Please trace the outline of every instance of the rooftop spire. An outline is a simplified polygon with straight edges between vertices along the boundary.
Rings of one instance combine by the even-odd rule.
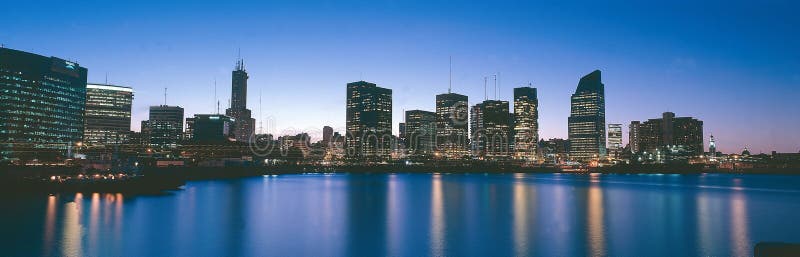
[[[244,65],[243,60],[241,57],[241,51],[239,47],[237,55],[236,70],[239,71],[244,71]]]

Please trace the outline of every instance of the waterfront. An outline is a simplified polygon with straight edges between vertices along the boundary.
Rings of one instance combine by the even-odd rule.
[[[466,256],[500,256],[523,255],[568,256],[599,255],[628,256],[743,256],[752,255],[755,243],[767,241],[800,243],[800,224],[793,221],[800,210],[800,177],[769,175],[586,175],[552,174],[302,174],[188,182],[183,189],[156,195],[74,194],[3,196],[4,209],[0,222],[3,228],[2,247],[6,256],[252,256]]]

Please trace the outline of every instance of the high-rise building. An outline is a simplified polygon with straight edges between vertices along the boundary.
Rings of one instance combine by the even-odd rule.
[[[403,143],[402,144],[407,147],[407,143],[406,138],[407,140],[406,129],[406,123],[404,122],[402,122],[398,124],[399,130],[399,135],[398,140],[399,138],[399,143]]]
[[[362,81],[347,83],[347,88],[346,129],[348,134],[346,142],[347,152],[347,156],[355,160],[380,160],[388,158],[392,150],[392,90],[379,87],[376,84]]]
[[[469,155],[468,106],[468,96],[449,92],[445,94],[440,94],[436,96],[436,147],[436,151],[440,154],[442,158],[451,159],[462,159]]]
[[[149,120],[143,121],[142,124],[142,133],[148,138],[151,146],[161,148],[176,148],[183,137],[183,130],[184,108],[177,106],[173,106],[162,105],[158,106],[151,106],[149,110]]]
[[[87,84],[86,89],[86,100],[84,134],[84,143],[92,145],[106,145],[121,144],[127,141],[131,126],[131,111],[133,96],[133,89],[129,87],[103,84]]]
[[[514,142],[513,144],[515,153],[513,157],[523,160],[532,161],[537,159],[537,149],[539,138],[538,130],[539,126],[538,121],[538,101],[536,88],[528,87],[521,87],[519,88],[514,88]]]
[[[601,80],[601,73],[598,69],[581,78],[575,93],[571,97],[571,114],[568,120],[568,132],[570,144],[570,158],[577,161],[585,161],[596,160],[606,156],[605,112],[604,85]]]
[[[717,153],[715,140],[713,136],[713,134],[710,135],[709,146],[709,157],[714,158],[716,157],[716,153]]]
[[[511,136],[511,125],[509,111],[509,102],[498,100],[487,100],[472,107],[471,118],[471,141],[473,152],[473,156],[480,158],[492,160],[506,159],[511,154],[510,150],[512,137]]]
[[[324,125],[323,130],[322,144],[327,147],[331,142],[333,134],[333,128],[329,126],[325,126]]]
[[[639,147],[638,151],[652,153],[660,151],[669,152],[673,155],[700,155],[704,152],[703,133],[703,122],[691,117],[675,117],[675,114],[671,112],[664,112],[661,119],[650,119],[642,123],[639,127],[639,139],[637,143]]]
[[[232,140],[232,125],[236,122],[231,118],[225,115],[215,114],[195,114],[193,118],[187,118],[187,130],[192,130],[192,136],[191,140],[194,142],[207,143],[218,143],[227,142]]]
[[[405,137],[409,153],[413,155],[430,155],[434,154],[436,130],[436,113],[434,112],[419,110],[411,110],[405,112]]]
[[[632,153],[636,153],[640,152],[640,148],[639,143],[641,139],[640,132],[641,122],[639,121],[632,121],[629,126],[629,146],[630,150]]]
[[[239,59],[234,70],[232,73],[232,89],[231,106],[226,111],[227,116],[234,120],[232,132],[236,141],[245,142],[249,141],[255,130],[255,121],[252,117],[251,110],[247,109],[247,81],[249,77],[245,69],[244,64],[242,59]]]
[[[619,158],[623,147],[622,144],[622,124],[608,124],[607,148],[609,157],[617,159]]]
[[[86,93],[87,69],[73,62],[54,57],[47,57],[31,53],[0,47],[0,157],[27,159],[48,159],[62,157],[83,140]]]

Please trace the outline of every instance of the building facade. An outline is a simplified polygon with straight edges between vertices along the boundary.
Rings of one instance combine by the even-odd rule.
[[[47,57],[31,53],[0,47],[0,158],[41,159],[53,159],[66,157],[74,147],[83,140],[86,93],[87,69],[74,62],[54,57]]]
[[[640,148],[639,143],[641,139],[640,131],[641,123],[640,121],[632,121],[629,126],[629,140],[628,142],[630,151],[633,153],[637,153],[640,152]]]
[[[571,114],[568,120],[568,132],[570,144],[570,158],[576,161],[585,161],[597,160],[606,156],[605,110],[604,85],[601,80],[601,73],[598,69],[581,78],[575,93],[571,96]]]
[[[622,124],[608,124],[608,128],[607,145],[608,157],[616,159],[620,158],[623,146],[622,143]]]
[[[322,144],[327,147],[330,145],[331,141],[333,138],[333,134],[334,132],[332,127],[328,126],[324,126],[322,132],[323,132],[322,137]]]
[[[511,144],[512,140],[511,117],[509,111],[509,102],[498,100],[487,100],[472,107],[471,118],[471,140],[473,156],[480,159],[491,160],[499,160],[506,159],[511,156]]]
[[[226,116],[227,116],[234,120],[232,133],[234,136],[236,141],[244,142],[248,142],[254,134],[255,130],[255,120],[253,119],[251,110],[247,109],[247,81],[249,78],[244,66],[243,59],[238,59],[235,69],[232,73],[232,87],[231,106],[226,111]]]
[[[405,139],[407,148],[410,154],[418,156],[425,155],[430,155],[434,154],[435,147],[436,127],[436,113],[434,112],[419,110],[411,110],[405,112]]]
[[[691,117],[675,117],[675,114],[671,112],[664,112],[661,119],[650,119],[639,124],[638,153],[643,152],[651,153],[662,152],[665,154],[689,156],[692,155],[698,156],[704,154],[703,129],[703,122]]]
[[[187,118],[187,130],[192,131],[192,137],[190,141],[200,143],[219,143],[228,142],[233,140],[232,128],[236,121],[226,115],[214,114],[195,114],[193,118]]]
[[[143,121],[142,124],[142,132],[147,137],[151,147],[160,148],[176,148],[183,138],[184,114],[184,108],[177,106],[173,106],[162,105],[158,106],[151,106],[149,109],[149,120]]]
[[[450,92],[445,94],[440,94],[436,96],[436,136],[435,140],[436,144],[436,150],[440,157],[447,159],[461,159],[469,156],[469,133],[468,128],[469,124],[468,119],[468,96]]]
[[[373,83],[362,81],[347,83],[346,130],[347,130],[346,149],[346,154],[352,160],[383,160],[388,159],[392,149],[392,93],[391,89],[382,88]]]
[[[533,161],[537,160],[537,151],[539,138],[538,127],[539,129],[538,116],[538,104],[537,89],[530,87],[522,87],[518,88],[514,88],[514,125],[513,129],[514,139],[514,158],[527,161]]]
[[[110,145],[121,144],[125,142],[130,133],[131,123],[131,110],[134,93],[132,88],[122,86],[103,84],[87,84],[86,89],[86,100],[84,134],[84,143],[90,145]]]

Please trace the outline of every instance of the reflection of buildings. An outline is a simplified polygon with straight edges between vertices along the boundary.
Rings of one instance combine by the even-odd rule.
[[[177,106],[173,106],[162,105],[158,106],[151,106],[149,110],[149,120],[142,121],[141,131],[147,137],[149,142],[152,147],[167,148],[176,148],[183,136],[183,130],[184,108]]]
[[[602,189],[597,185],[591,185],[588,191],[588,206],[587,210],[588,236],[587,234],[591,252],[589,255],[596,256],[604,256],[608,254],[606,251],[605,228],[604,219],[603,194]]]
[[[509,157],[511,144],[511,123],[509,111],[509,104],[507,101],[493,100],[487,100],[472,107],[471,118],[471,142],[473,151],[473,155],[479,158],[496,159],[501,159]]]
[[[103,145],[112,144],[121,144],[127,141],[131,125],[131,109],[133,97],[133,90],[128,87],[100,84],[88,84],[86,88],[86,103],[84,133],[84,143],[89,144],[99,144]]]
[[[361,159],[367,158],[379,160],[388,158],[391,150],[392,103],[392,93],[391,89],[382,88],[373,83],[362,81],[347,83],[347,97],[346,120],[347,140],[346,138],[347,154],[350,158]]]
[[[468,139],[469,135],[468,128],[468,96],[449,92],[445,94],[440,94],[436,96],[436,144],[437,150],[443,158],[454,159],[461,159],[468,155]]]
[[[570,158],[577,161],[583,161],[596,160],[605,156],[606,152],[605,146],[606,142],[605,137],[605,110],[604,85],[601,81],[601,73],[598,69],[581,78],[575,93],[571,96],[571,114],[568,120],[568,131],[570,143]]]
[[[538,101],[536,88],[526,87],[514,88],[514,127],[513,129],[515,158],[530,161],[537,159],[537,146],[539,138],[538,133]]]
[[[0,99],[0,157],[31,159],[52,159],[66,154],[70,148],[82,140],[84,129],[84,114],[86,94],[87,69],[74,62],[0,47]]]

